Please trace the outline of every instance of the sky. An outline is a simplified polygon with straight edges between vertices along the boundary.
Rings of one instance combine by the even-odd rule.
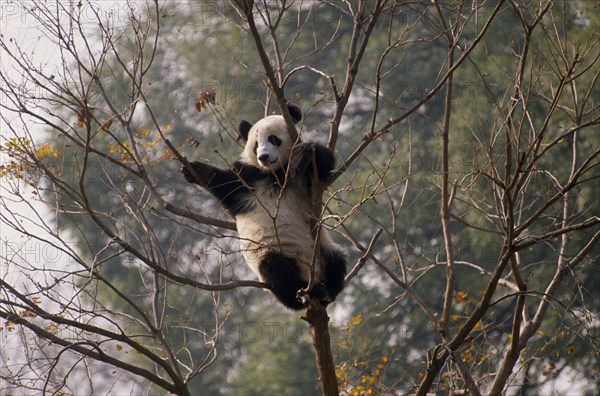
[[[37,201],[34,190],[24,182],[4,179],[0,184],[0,278],[24,291],[34,287],[31,281],[47,282],[48,271],[29,271],[25,274],[20,267],[21,263],[34,268],[67,268],[74,265],[74,260],[51,244],[56,240],[50,233],[58,231],[54,221],[55,216],[51,208]],[[60,52],[57,47],[43,32],[39,22],[28,10],[32,2],[0,0],[0,33],[3,41],[14,48],[18,45],[31,60],[34,65],[38,65],[49,71],[57,69],[61,64]],[[0,319],[0,390],[8,388],[2,384],[2,376],[11,371],[21,371],[27,357],[22,348],[23,339],[17,331],[9,331]],[[4,121],[8,120],[16,131],[26,130],[37,144],[42,144],[47,136],[42,127],[26,120],[24,126],[16,114],[12,114],[0,107],[0,145],[5,146],[8,139],[14,138],[14,132]],[[112,15],[126,15],[123,11],[126,3],[122,1],[94,1],[84,11],[84,21],[87,12],[98,11],[108,17]],[[14,61],[8,56],[4,49],[0,48],[0,70],[4,76],[20,85],[23,81]],[[103,386],[114,386],[110,391],[129,394],[134,386],[126,376],[113,381],[95,384],[97,392],[110,392],[102,390]],[[70,377],[72,388],[87,394],[89,383],[75,372]],[[38,237],[34,238],[23,235],[6,222],[4,218]],[[91,370],[102,378],[107,367],[93,364]],[[31,381],[44,381],[44,376],[32,371],[28,375]],[[69,298],[76,290],[61,290],[62,298]],[[4,153],[0,152],[0,164],[4,164],[11,160]],[[0,102],[6,106],[10,103],[0,91]],[[90,29],[97,28],[91,23],[96,16],[89,13]],[[53,310],[50,302],[42,301],[41,304],[47,309]],[[61,5],[68,7],[78,3],[61,1]],[[69,241],[69,235],[62,231],[61,239]],[[30,341],[38,344],[34,336]],[[44,2],[51,5],[54,2]]]
[[[34,65],[42,67],[48,75],[57,70],[61,64],[60,52],[56,44],[44,34],[43,28],[35,14],[30,1],[12,0],[0,0],[0,34],[3,40],[11,48],[19,47],[27,57],[29,57]],[[119,22],[125,20],[127,2],[123,1],[93,1],[82,7],[82,19],[86,25],[85,29],[91,32],[97,30],[96,17],[96,11],[103,17]],[[8,120],[13,128],[19,131],[26,130],[37,144],[43,143],[45,136],[44,129],[35,123],[25,119],[26,125],[21,125],[17,115],[1,107],[2,116],[0,120],[0,144],[5,145],[7,140],[15,137],[14,131],[10,129],[4,120]],[[0,47],[0,69],[3,75],[20,85],[24,83],[18,70],[16,62]],[[28,212],[47,209],[39,205],[34,205],[33,209],[23,205],[9,204],[10,210],[14,210],[28,218],[32,218]],[[15,236],[10,227],[0,223],[0,241],[14,240]],[[60,3],[66,10],[77,5],[80,1],[61,1]],[[0,163],[4,164],[10,160],[5,153],[0,152]],[[5,95],[0,91],[0,102],[6,105],[10,103]],[[18,188],[26,195],[29,186],[22,184]],[[7,198],[6,188],[0,188],[0,196]],[[55,2],[42,2],[50,7],[54,7]],[[0,248],[6,250],[6,245]]]
[[[36,18],[28,10],[29,2],[0,0],[0,33],[4,42],[9,46],[19,46],[24,52],[36,64],[51,68],[56,67],[60,62],[56,46],[44,35]],[[52,219],[51,213],[46,206],[31,200],[33,191],[26,183],[8,183],[4,180],[0,191],[2,202],[0,209],[7,218],[11,212],[20,215],[21,220],[34,220],[27,227],[32,230],[37,228],[35,222],[37,213],[42,214],[45,218]],[[57,255],[51,252],[48,247],[41,246],[38,242],[30,241],[0,219],[0,276],[17,276],[5,260],[6,256],[11,256],[19,251],[27,258],[42,262],[46,258]],[[34,140],[42,140],[44,135],[43,129],[33,123],[27,122],[27,126],[22,126],[17,116],[1,107],[2,116],[0,120],[0,144],[5,145],[7,140],[15,137],[13,132],[6,123],[7,119],[15,130],[27,129]],[[23,81],[16,66],[16,62],[8,56],[4,49],[0,48],[0,69],[7,78],[19,84]],[[4,164],[11,160],[1,151],[0,156],[0,163]],[[18,192],[31,203],[19,202],[20,198],[11,192]],[[11,102],[0,92],[2,103],[7,105]]]
[[[27,4],[23,2],[0,0],[0,34],[2,38],[8,45],[17,44],[23,48],[31,55],[35,55],[35,61],[44,62],[50,62],[52,58],[48,41],[41,33],[34,18],[28,15],[25,8]],[[6,259],[19,251],[25,252],[34,251],[39,248],[28,244],[26,239],[0,219],[0,275],[9,281],[11,277],[18,276],[11,269]],[[9,191],[19,191],[28,196],[32,193],[24,183],[14,184],[4,180],[0,189],[0,198],[2,202],[0,210],[4,212],[3,216],[9,217],[9,212],[19,213],[23,218],[34,218],[34,212],[40,210],[44,211],[45,207],[41,205],[35,205],[31,207],[23,203],[17,203],[18,198]],[[15,69],[15,63],[6,53],[4,49],[0,48],[0,71],[11,80],[20,81],[19,74]],[[0,120],[0,144],[5,145],[7,140],[14,137],[4,119],[16,121],[16,114],[12,114],[4,108],[0,108],[3,116]],[[10,160],[4,152],[0,152],[0,163],[5,164]],[[0,92],[2,104],[8,105],[8,100],[4,94]],[[32,132],[34,136],[42,134],[33,128]]]

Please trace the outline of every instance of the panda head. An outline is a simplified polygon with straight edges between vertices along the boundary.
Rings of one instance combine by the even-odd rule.
[[[264,170],[268,170],[272,171],[285,167],[291,154],[294,143],[289,135],[283,115],[270,115],[258,121],[253,125],[246,121],[242,121],[239,126],[238,131],[241,138],[246,142],[244,151],[242,152],[241,159],[242,162],[256,166]],[[293,105],[288,105],[289,111],[294,123],[298,123],[302,118],[302,114],[299,108]]]

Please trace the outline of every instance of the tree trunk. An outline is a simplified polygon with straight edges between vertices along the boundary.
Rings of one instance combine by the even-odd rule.
[[[326,309],[317,299],[310,298],[305,315],[302,319],[308,322],[316,356],[317,368],[322,389],[323,396],[338,396],[339,394],[336,373],[330,343],[330,339],[328,327],[329,319]]]

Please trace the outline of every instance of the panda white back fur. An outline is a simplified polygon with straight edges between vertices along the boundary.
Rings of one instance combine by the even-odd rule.
[[[269,285],[275,296],[287,307],[296,310],[304,307],[297,295],[299,290],[307,286],[314,249],[314,242],[310,227],[310,208],[313,171],[313,158],[319,179],[327,181],[335,165],[334,155],[327,147],[314,143],[293,142],[287,131],[285,120],[282,115],[270,115],[252,125],[245,121],[240,122],[239,133],[246,142],[240,161],[236,162],[230,170],[222,170],[200,162],[191,162],[195,175],[184,167],[182,171],[187,181],[201,185],[214,195],[235,219],[239,235],[241,250],[248,265],[262,281]],[[319,240],[320,258],[315,267],[315,284],[310,295],[319,299],[325,305],[334,300],[343,287],[343,280],[346,273],[346,262],[344,256],[328,235],[327,231],[322,227]],[[303,116],[297,107],[289,105],[290,113],[296,124]]]

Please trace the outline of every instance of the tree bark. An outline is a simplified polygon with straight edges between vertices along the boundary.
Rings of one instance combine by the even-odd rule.
[[[334,363],[331,348],[329,331],[328,327],[329,319],[326,309],[318,300],[311,298],[308,301],[308,305],[305,316],[301,318],[308,322],[316,356],[317,367],[319,378],[322,388],[322,394],[325,396],[339,396],[338,386]]]

